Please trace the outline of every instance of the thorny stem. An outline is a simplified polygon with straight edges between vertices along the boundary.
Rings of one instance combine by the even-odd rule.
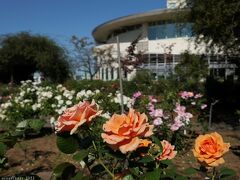
[[[98,162],[99,163],[100,163],[111,177],[113,178],[111,179],[115,179],[114,175],[105,165],[100,158],[99,156],[97,160]],[[97,151],[97,149],[96,145],[94,141],[92,141],[93,146],[96,151]]]

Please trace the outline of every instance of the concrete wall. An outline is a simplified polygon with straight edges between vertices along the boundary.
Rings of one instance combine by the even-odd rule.
[[[194,41],[194,38],[184,37],[182,38],[175,38],[167,39],[155,40],[147,41],[149,40],[143,41],[143,40],[138,43],[146,43],[147,48],[146,53],[153,53],[160,54],[169,53],[168,47],[172,46],[171,54],[180,54],[186,51],[187,49],[190,53],[197,54],[201,54],[206,53],[206,49],[204,44],[200,45],[196,45]],[[128,42],[122,42],[121,44],[120,42],[120,47],[121,55],[122,55],[126,54],[126,50],[130,45],[132,43]],[[107,46],[113,46],[113,55],[117,57],[117,47],[116,43],[108,43],[110,44],[106,44],[97,46],[97,48],[103,48]]]

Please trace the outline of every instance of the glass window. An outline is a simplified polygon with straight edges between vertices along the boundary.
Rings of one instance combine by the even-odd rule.
[[[128,74],[126,70],[124,70],[124,78],[127,79],[127,74]]]
[[[157,60],[156,54],[150,54],[150,63],[156,63],[156,58]]]
[[[115,79],[114,78],[114,70],[115,69],[111,68],[111,80]]]
[[[164,63],[164,55],[162,54],[158,54],[158,58],[157,56],[158,60],[158,63]]]
[[[153,40],[170,38],[181,37],[190,37],[193,35],[192,32],[192,24],[190,23],[177,23],[179,24],[171,23],[161,24],[155,25],[152,23],[151,23],[148,28],[148,36],[149,40]]]
[[[119,79],[119,72],[120,74],[119,68],[117,68],[117,79]]]
[[[102,67],[101,71],[102,75],[102,81],[104,78],[104,69]]]
[[[106,68],[105,73],[106,73],[105,76],[106,76],[106,80],[108,80],[108,68]]]

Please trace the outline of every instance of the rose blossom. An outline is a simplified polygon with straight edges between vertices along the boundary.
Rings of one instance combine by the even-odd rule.
[[[163,117],[163,110],[161,109],[155,109],[154,111],[154,109],[149,113],[151,117],[155,118],[159,117]]]
[[[150,111],[154,111],[154,104],[153,106],[152,104],[148,106],[148,110]]]
[[[143,94],[139,91],[138,91],[133,94],[133,98],[135,98],[135,99],[141,96]]]
[[[99,107],[98,106],[95,102],[96,101],[92,100],[91,104],[87,101],[85,101],[76,105],[65,110],[63,114],[58,118],[55,129],[56,129],[56,132],[70,132],[71,136],[77,129],[77,128],[86,122],[86,123],[90,123],[92,119],[100,114],[101,114],[102,111],[99,111]]]
[[[184,124],[181,120],[181,118],[182,117],[178,116],[174,118],[174,124],[171,125],[170,130],[173,131],[177,131],[180,127],[184,126]]]
[[[177,107],[173,110],[177,113],[178,118],[183,122],[187,124],[189,123],[191,117],[192,119],[193,115],[190,113],[186,112],[186,107],[182,106],[181,105],[177,103],[176,106]]]
[[[197,94],[193,97],[196,99],[201,98],[203,95],[199,93],[200,94]]]
[[[105,132],[101,134],[102,137],[105,142],[108,143],[111,148],[115,150],[119,150],[124,154],[125,154],[129,151],[133,151],[137,149],[139,147],[147,146],[152,142],[145,139],[141,139],[143,138],[151,136],[153,133],[153,125],[148,124],[148,119],[146,115],[145,114],[141,114],[133,109],[130,109],[128,115],[123,114],[121,115],[115,114],[103,125],[103,129]]]
[[[152,96],[149,96],[149,101],[152,103],[157,103],[157,99]]]
[[[163,150],[161,155],[157,157],[157,160],[161,161],[160,160],[172,159],[176,156],[177,152],[178,151],[174,151],[175,146],[170,144],[168,141],[164,140],[162,141],[161,142],[161,143]]]
[[[208,106],[206,104],[202,104],[201,107],[201,109],[204,109]]]
[[[192,92],[183,91],[178,94],[182,97],[180,98],[187,100],[189,98],[193,97],[194,95],[194,93]]]
[[[156,118],[155,120],[154,118],[153,124],[156,126],[158,126],[162,124],[163,123],[162,118]]]
[[[216,132],[215,132],[213,133],[212,133],[204,135],[200,135],[196,138],[195,143],[195,145],[193,151],[194,156],[197,158],[200,163],[206,166],[215,167],[219,165],[224,163],[223,154],[227,152],[229,150],[230,144],[228,143],[224,143],[221,135]]]

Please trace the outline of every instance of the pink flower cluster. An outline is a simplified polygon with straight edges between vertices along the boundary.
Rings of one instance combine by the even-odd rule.
[[[193,92],[183,91],[178,94],[180,95],[182,99],[188,99],[194,97],[194,93]]]
[[[203,95],[199,93],[195,94],[192,92],[185,91],[181,91],[179,94],[179,95],[181,98],[186,100],[190,98],[194,98],[197,99],[202,97]]]
[[[203,97],[203,95],[199,93],[194,94],[193,92],[183,91],[182,90],[179,94],[180,97],[185,100],[190,100],[191,104],[191,105],[195,106],[196,105],[200,103],[197,103],[197,100]],[[200,107],[202,110],[206,108],[207,106],[206,104],[202,104]]]
[[[185,106],[181,106],[178,102],[176,105],[176,108],[174,110],[177,114],[178,115],[174,118],[174,122],[171,126],[170,129],[173,131],[177,131],[178,129],[186,124],[189,124],[190,120],[191,117],[192,119],[193,115],[190,113],[186,112],[186,108]]]
[[[136,99],[142,96],[142,93],[139,91],[138,91],[134,93],[132,97],[131,102],[134,106]]]
[[[164,117],[163,112],[163,110],[161,109],[156,109],[152,111],[149,112],[151,113],[149,113],[152,118],[154,118],[153,124],[157,126],[161,125],[163,123],[162,118]]]
[[[149,115],[154,119],[153,122],[154,125],[157,126],[161,125],[163,123],[163,119],[167,119],[166,115],[165,117],[162,109],[155,109],[155,103],[157,103],[157,98],[156,100],[153,96],[149,96],[149,101],[150,101],[148,105]]]
[[[136,99],[138,98],[143,94],[139,91],[138,91],[133,94],[133,98]]]

